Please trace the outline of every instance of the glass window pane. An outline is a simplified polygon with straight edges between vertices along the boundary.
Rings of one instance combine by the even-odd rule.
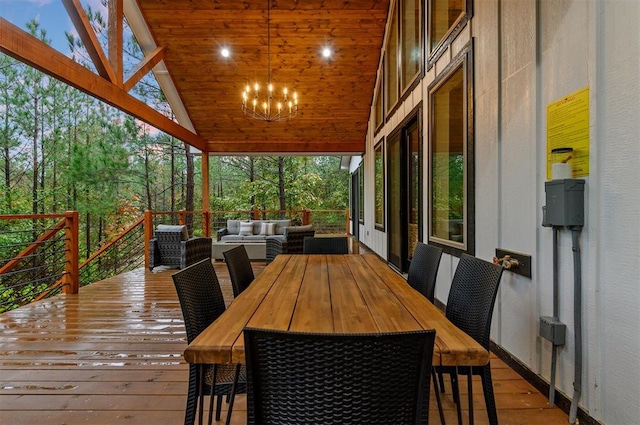
[[[451,28],[465,12],[466,4],[466,0],[432,0],[431,3],[429,24],[430,22],[430,46],[432,51],[440,43]]]
[[[416,75],[419,73],[422,61],[421,30],[421,1],[413,0],[403,0],[401,8],[401,32],[401,83],[403,91],[410,85]]]
[[[416,245],[420,237],[420,219],[421,215],[420,200],[421,187],[420,174],[420,165],[421,161],[419,132],[417,123],[408,129],[408,139],[410,152],[409,163],[409,181],[410,185],[409,202],[410,207],[408,228],[409,232],[408,238],[409,242],[408,247],[408,253],[411,255],[415,250]]]
[[[375,225],[379,228],[384,228],[384,168],[382,142],[375,149]]]
[[[388,113],[396,103],[398,99],[398,20],[395,8],[393,15],[385,56],[385,96],[386,112]]]
[[[401,197],[403,185],[401,174],[401,150],[399,133],[396,134],[387,139],[387,174],[388,195],[387,199],[388,203],[387,229],[389,237],[388,244],[388,259],[399,268],[401,263],[403,238],[402,227],[401,214],[403,206]]]
[[[461,66],[432,94],[432,108],[431,167],[431,236],[450,241],[464,243],[465,208],[465,128],[466,124],[464,78],[463,67]]]
[[[359,216],[359,222],[364,224],[364,166],[363,168],[364,159],[359,167],[358,172],[359,186],[358,190],[359,200],[358,210]]]

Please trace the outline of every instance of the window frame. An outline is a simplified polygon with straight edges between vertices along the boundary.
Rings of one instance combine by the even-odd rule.
[[[391,17],[391,21],[387,37],[384,54],[384,65],[383,69],[384,77],[383,91],[384,93],[384,115],[387,120],[399,105],[401,97],[400,86],[400,54],[399,43],[400,39],[399,22],[399,11],[398,2],[394,2]],[[390,70],[395,64],[395,80],[391,82]],[[395,45],[393,49],[390,47],[391,37],[395,30]],[[392,101],[391,91],[393,86],[395,93],[395,100]],[[395,60],[392,65],[390,53],[394,53]]]
[[[385,153],[384,151],[385,139],[381,138],[374,147],[374,226],[376,230],[385,231],[386,193]],[[378,175],[379,168],[381,175]],[[382,205],[378,205],[380,201]],[[379,217],[379,213],[381,213],[381,217]]]
[[[433,24],[431,20],[434,16],[432,12],[435,2],[443,0],[428,0],[427,4],[427,15],[429,20],[428,25],[428,31],[425,31],[426,37],[425,48],[427,52],[427,69],[431,69],[436,62],[440,58],[471,19],[473,15],[473,0],[462,0],[464,8],[462,12],[433,48],[432,45],[432,32]]]
[[[365,221],[364,218],[365,200],[364,202],[365,197],[364,192],[365,187],[364,170],[364,155],[358,169],[358,216],[359,214],[358,220],[360,224],[364,225]]]
[[[428,159],[429,163],[428,170],[428,204],[427,237],[429,243],[443,248],[444,252],[457,256],[465,253],[475,255],[475,211],[474,122],[474,103],[473,44],[471,40],[443,71],[435,79],[428,87],[429,116],[428,133]],[[459,68],[462,68],[464,85],[464,125],[463,132],[465,140],[463,141],[464,163],[463,191],[464,195],[463,216],[463,242],[461,243],[433,236],[433,152],[433,142],[435,125],[434,118],[434,95]]]
[[[374,98],[373,109],[374,136],[378,134],[383,127],[385,123],[385,108],[384,85],[384,58],[382,64],[382,71],[380,73],[378,81],[376,85],[376,93]]]
[[[404,61],[403,53],[404,49],[404,41],[403,37],[404,31],[404,9],[406,6],[406,0],[401,0],[397,13],[398,33],[398,72],[399,94],[399,103],[403,100],[408,92],[415,88],[423,74],[424,68],[425,42],[425,13],[424,2],[420,0],[414,0],[420,9],[419,14],[418,30],[420,35],[418,41],[418,48],[420,55],[418,70],[407,81],[403,81]]]
[[[402,13],[406,4],[402,0],[394,2],[389,25],[386,35],[387,38],[383,54],[384,59],[382,63],[383,85],[384,100],[383,105],[383,121],[386,123],[394,112],[399,108],[401,104],[412,92],[417,87],[425,73],[425,67],[424,63],[426,43],[425,42],[425,29],[426,23],[424,2],[419,0],[416,1],[420,8],[419,19],[419,44],[418,49],[420,53],[419,67],[416,73],[406,82],[403,81],[403,59],[402,55],[403,47],[403,40],[402,36],[403,30]],[[395,60],[395,81],[390,81],[389,70],[394,66],[390,62],[390,54],[393,49]],[[390,40],[392,32],[395,32],[395,48],[391,49]],[[392,84],[396,100],[391,101],[390,90],[392,90]],[[373,132],[377,133],[378,129]]]

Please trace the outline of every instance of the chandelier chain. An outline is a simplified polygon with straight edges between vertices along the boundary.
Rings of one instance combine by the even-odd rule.
[[[271,0],[267,0],[267,71],[266,94],[261,100],[260,86],[256,81],[253,92],[248,83],[243,93],[242,109],[245,115],[258,120],[270,122],[289,120],[297,115],[298,105],[298,99],[297,94],[294,90],[292,99],[289,98],[287,86],[283,86],[281,100],[276,102],[274,99],[275,90],[271,78],[271,47],[270,18]]]

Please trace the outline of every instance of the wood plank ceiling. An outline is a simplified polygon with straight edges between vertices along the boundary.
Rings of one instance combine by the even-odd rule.
[[[232,0],[138,0],[139,8],[157,45],[165,48],[164,62],[197,133],[207,141],[210,153],[324,153],[347,154],[364,152],[367,126],[390,0],[271,0],[270,24],[272,81],[276,85],[285,84],[299,95],[299,111],[297,117],[287,122],[262,122],[245,116],[241,110],[242,92],[247,83],[265,83],[267,79],[267,0],[244,1]],[[328,45],[335,53],[329,61],[321,56],[321,49]],[[230,49],[231,57],[225,59],[219,52],[224,45]]]

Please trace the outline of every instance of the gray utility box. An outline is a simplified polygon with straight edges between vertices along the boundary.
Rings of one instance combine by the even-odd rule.
[[[584,187],[585,181],[581,179],[560,179],[545,182],[546,202],[546,208],[544,208],[543,226],[584,226]]]
[[[549,316],[540,316],[540,336],[550,341],[555,345],[564,345],[566,336],[566,325],[562,323],[557,319]]]

